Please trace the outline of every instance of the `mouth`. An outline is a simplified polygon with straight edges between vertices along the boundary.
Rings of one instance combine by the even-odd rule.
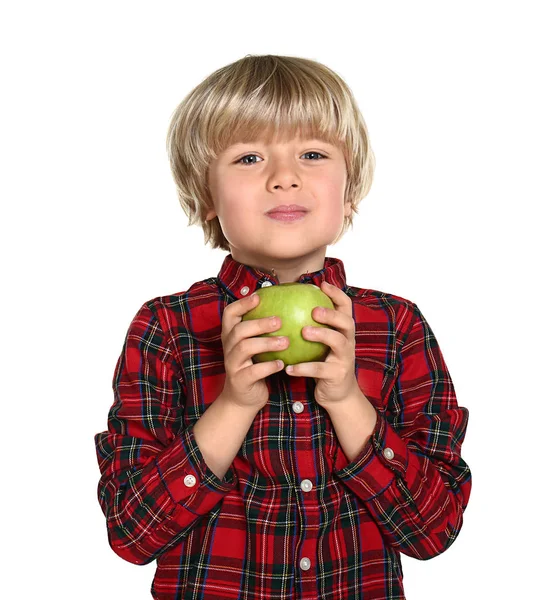
[[[303,211],[293,211],[291,212],[279,212],[267,213],[268,217],[274,220],[285,222],[293,222],[302,220],[306,216],[307,212]]]
[[[298,205],[283,205],[264,213],[270,218],[278,221],[287,222],[293,222],[301,220],[308,212],[306,208]]]

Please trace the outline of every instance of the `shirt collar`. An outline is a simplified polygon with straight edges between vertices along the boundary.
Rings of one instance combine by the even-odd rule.
[[[232,258],[232,254],[228,254],[223,262],[217,278],[218,284],[236,299],[240,299],[251,294],[261,287],[266,287],[270,285],[279,285],[278,278],[271,274],[239,262]],[[332,284],[346,292],[346,279],[344,266],[342,260],[331,257],[324,257],[324,267],[320,270],[315,272],[302,274],[298,279],[298,283],[310,283],[319,287],[323,281]]]

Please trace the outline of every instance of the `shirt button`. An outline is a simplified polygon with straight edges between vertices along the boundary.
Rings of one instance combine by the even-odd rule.
[[[262,289],[264,287],[268,287],[273,285],[273,283],[269,281],[264,281],[261,285]]]
[[[384,457],[388,460],[392,460],[394,457],[394,453],[392,449],[388,447],[386,447],[383,452]]]
[[[303,412],[304,410],[304,406],[302,402],[297,401],[292,404],[292,408],[295,413],[299,414]]]
[[[250,290],[251,289],[247,286],[243,286],[240,291],[241,295],[246,296]]]
[[[308,479],[304,479],[301,483],[300,486],[303,492],[309,492],[312,490],[313,486],[312,482]]]
[[[184,485],[187,487],[193,487],[195,486],[197,481],[195,476],[190,474],[191,475],[187,475],[184,479]]]
[[[300,568],[305,571],[309,570],[311,566],[311,562],[309,558],[305,557],[300,560]]]

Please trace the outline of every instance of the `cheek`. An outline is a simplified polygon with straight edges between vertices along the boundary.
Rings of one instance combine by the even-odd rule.
[[[343,198],[346,185],[346,175],[344,171],[340,170],[335,170],[328,173],[326,177],[319,178],[314,182],[316,187],[319,191],[320,195],[332,202],[337,202],[339,198]]]
[[[227,206],[222,209],[220,217],[221,226],[225,234],[234,237],[236,237],[244,231],[248,227],[245,212],[231,204],[227,204]]]
[[[234,244],[238,244],[241,240],[245,240],[253,234],[254,228],[254,219],[250,217],[250,211],[246,206],[246,204],[240,201],[236,194],[234,197],[230,196],[221,204],[221,211],[219,217],[220,224],[224,234],[227,239]]]
[[[333,179],[333,178],[327,181],[320,187],[319,196],[319,204],[322,209],[324,214],[327,214],[330,219],[344,219],[345,201],[344,195],[345,191],[345,188],[343,179]]]
[[[257,201],[258,196],[254,189],[254,186],[249,184],[244,178],[230,178],[227,182],[220,186],[220,191],[221,197],[225,200],[224,204],[228,207],[230,212],[242,209],[249,210]]]
[[[334,179],[334,184],[338,194],[340,197],[344,197],[345,192],[347,183],[347,174],[345,170],[340,170],[336,175]]]

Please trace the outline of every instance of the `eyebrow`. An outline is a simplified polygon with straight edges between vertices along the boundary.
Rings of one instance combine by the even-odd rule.
[[[240,141],[233,144],[228,147],[227,150],[228,151],[239,146],[255,144],[262,144],[267,146],[272,144],[267,144],[262,140],[255,140],[253,141]],[[335,147],[336,145],[323,139],[317,138],[305,138],[301,140],[301,143],[311,143],[315,142],[327,145],[331,147]]]

